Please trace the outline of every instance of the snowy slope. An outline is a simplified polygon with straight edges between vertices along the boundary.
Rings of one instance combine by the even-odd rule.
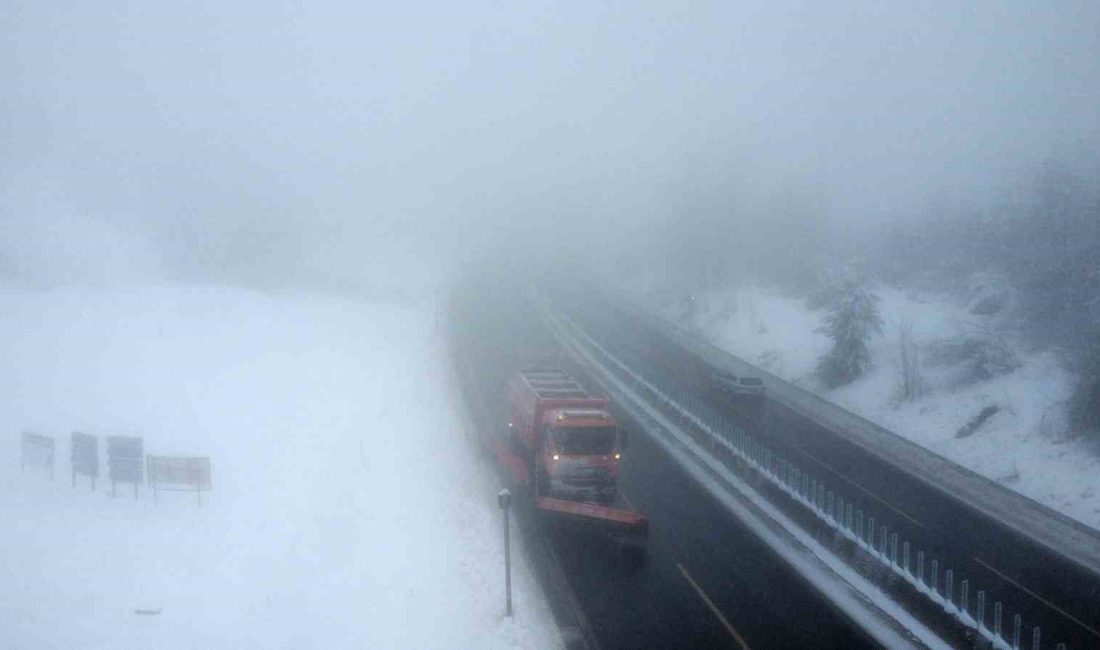
[[[543,596],[519,552],[515,578],[516,617],[504,619],[501,536],[495,481],[463,435],[431,306],[377,306],[302,296],[272,298],[229,289],[136,287],[127,289],[36,292],[0,287],[0,409],[4,422],[0,445],[0,648],[542,648],[562,645]],[[158,507],[144,490],[136,502],[126,487],[113,500],[103,480],[94,493],[84,483],[71,490],[68,478],[68,433],[141,434],[149,453],[210,455],[213,463],[213,490],[199,510],[191,494],[163,494]],[[57,479],[51,483],[42,473],[19,474],[18,441],[22,430],[35,430],[58,438]],[[160,615],[136,615],[134,609],[161,609]]]
[[[1022,365],[1012,372],[968,386],[955,387],[930,368],[924,370],[931,392],[913,402],[898,404],[894,397],[899,365],[898,331],[904,319],[911,323],[918,347],[982,325],[950,297],[910,295],[885,287],[877,289],[885,330],[869,344],[876,365],[859,381],[832,391],[825,390],[812,374],[817,359],[830,349],[830,342],[819,331],[823,313],[808,308],[803,302],[756,286],[698,296],[693,315],[686,324],[682,305],[664,310],[667,317],[689,327],[726,350],[775,373],[983,475],[1093,527],[1100,528],[1100,490],[1095,486],[1100,470],[1100,457],[1086,442],[1066,436],[1063,406],[1071,391],[1071,378],[1051,352],[1030,350],[1020,342],[1007,337]],[[970,437],[956,438],[957,431],[988,405],[1003,408]]]

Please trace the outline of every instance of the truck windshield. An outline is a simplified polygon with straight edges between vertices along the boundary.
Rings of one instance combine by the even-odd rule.
[[[569,427],[553,428],[552,433],[555,444],[562,453],[568,455],[605,455],[610,454],[614,451],[615,443],[615,428],[610,426],[603,426],[587,427],[581,426],[579,427]]]

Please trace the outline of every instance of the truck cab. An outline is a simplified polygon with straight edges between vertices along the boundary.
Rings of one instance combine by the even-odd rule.
[[[567,499],[608,503],[614,501],[617,491],[616,486],[621,455],[622,435],[611,415],[604,409],[592,408],[565,408],[548,409],[544,414],[540,434],[539,464],[542,469],[540,478],[544,483],[541,492],[547,496]]]
[[[608,397],[590,395],[583,386],[560,368],[529,366],[512,375],[507,387],[509,410],[507,425],[485,433],[485,439],[497,457],[509,470],[516,482],[529,486],[534,503],[544,520],[578,532],[595,532],[610,538],[625,552],[636,558],[644,557],[649,521],[634,509],[618,492],[619,463],[627,441],[627,432],[619,428],[611,414]]]
[[[625,438],[610,413],[607,398],[591,396],[582,386],[561,370],[527,369],[516,374],[509,386],[511,413],[507,431],[511,439],[509,445],[526,462],[528,479],[539,496],[576,501],[611,503],[616,498],[619,463]]]

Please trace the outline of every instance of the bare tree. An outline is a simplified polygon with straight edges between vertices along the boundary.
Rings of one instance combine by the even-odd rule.
[[[905,402],[912,402],[926,393],[926,385],[921,370],[918,349],[913,336],[913,324],[908,318],[903,318],[899,325],[898,340],[899,350],[898,383],[895,390],[895,399],[898,403]]]

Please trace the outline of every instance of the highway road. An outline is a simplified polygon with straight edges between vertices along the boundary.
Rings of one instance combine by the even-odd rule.
[[[890,530],[928,554],[928,563],[937,558],[940,567],[953,567],[957,600],[962,577],[970,581],[969,609],[974,612],[979,588],[989,593],[985,624],[991,625],[993,596],[1004,604],[1004,631],[1008,636],[1013,613],[1023,612],[1023,643],[1030,648],[1032,626],[1042,628],[1043,648],[1063,641],[1071,648],[1100,648],[1100,582],[1096,575],[975,511],[957,496],[938,490],[892,466],[806,417],[777,405],[727,397],[717,389],[707,364],[671,343],[629,310],[617,309],[611,299],[594,300],[559,295],[559,304],[568,304],[566,311],[595,337],[630,365],[659,376],[713,409],[723,412],[782,455],[819,477],[880,522],[889,522]]]
[[[602,648],[863,648],[877,646],[741,524],[656,444],[643,435],[633,435],[626,453],[620,484],[623,495],[651,519],[648,559],[640,568],[624,565],[614,547],[599,538],[545,529],[547,558],[562,570],[595,644]],[[522,308],[517,286],[501,281],[461,293],[452,307],[457,355],[463,356],[473,386],[465,386],[466,399],[481,402],[470,409],[480,419],[479,426],[502,426],[506,421],[503,411],[505,378],[522,356],[545,353],[557,347],[530,311]],[[621,411],[617,415],[628,429],[641,429]]]

